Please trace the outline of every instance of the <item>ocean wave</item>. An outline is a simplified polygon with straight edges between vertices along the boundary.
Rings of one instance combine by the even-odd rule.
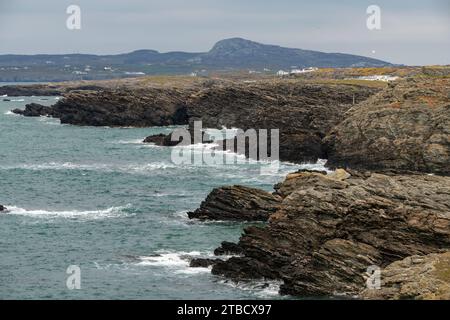
[[[107,168],[109,166],[102,164],[77,164],[69,162],[60,163],[56,162],[48,162],[50,163],[36,164],[22,164],[7,166],[0,166],[0,169],[7,170],[13,170],[17,169],[28,170],[38,171],[45,170],[99,170]]]
[[[256,297],[264,299],[268,299],[280,296],[279,292],[282,281],[268,280],[260,280],[250,281],[236,282],[229,280],[220,280],[219,283],[241,290],[249,292],[256,296]]]
[[[16,114],[11,111],[8,111],[4,113],[4,115],[17,116],[21,116],[17,114]]]
[[[174,146],[171,148],[176,149],[180,149],[192,151],[202,151],[206,149],[209,150],[213,149],[218,146],[218,144],[212,143],[196,143],[198,144],[180,145]]]
[[[162,162],[158,162],[143,164],[128,164],[124,165],[116,164],[102,164],[98,163],[90,164],[83,164],[68,162],[60,163],[62,162],[48,162],[50,163],[36,164],[22,164],[6,166],[0,166],[0,169],[5,170],[30,170],[34,171],[55,170],[70,170],[93,171],[115,172],[136,173],[136,174],[150,172],[156,170],[162,170],[177,167],[173,164]]]
[[[112,142],[112,143],[117,144],[144,144],[143,140],[145,139],[143,137],[142,139],[138,139],[124,140],[120,140]]]
[[[174,212],[162,217],[161,215],[159,223],[163,224],[174,225],[181,227],[185,227],[187,228],[194,225],[197,227],[207,227],[213,225],[227,226],[226,225],[232,226],[236,226],[236,222],[227,220],[210,220],[190,219],[188,215],[188,210],[183,210],[181,211]],[[247,223],[255,223],[253,222],[243,222],[239,222],[243,224],[243,225]]]
[[[26,100],[24,99],[11,99],[11,102],[23,102]]]
[[[177,166],[173,164],[162,162],[157,162],[155,163],[142,164],[134,165],[128,165],[121,168],[120,169],[120,170],[125,172],[140,173],[144,173],[149,171],[170,169],[171,168],[176,168]]]
[[[59,126],[62,125],[59,119],[50,117],[48,116],[41,116],[38,118],[40,122],[43,122],[47,125],[55,125]]]
[[[270,159],[264,160],[259,160],[248,158],[243,154],[239,154],[235,152],[218,148],[219,145],[214,143],[207,144],[202,143],[183,146],[176,146],[171,149],[175,150],[179,150],[177,156],[183,159],[192,159],[193,154],[200,154],[203,156],[194,161],[182,165],[189,167],[207,166],[210,167],[235,166],[248,165],[257,165],[266,170],[262,171],[265,174],[278,176],[286,174],[286,170],[293,171],[303,169],[332,172],[325,167],[327,160],[320,159],[315,163],[310,163],[300,164],[277,160]],[[204,157],[208,155],[208,159]]]
[[[8,210],[5,214],[11,215],[15,215],[31,217],[36,218],[48,218],[52,219],[55,218],[78,219],[95,220],[99,219],[112,218],[122,217],[130,214],[129,209],[131,208],[131,204],[126,204],[128,205],[116,207],[112,207],[102,210],[97,210],[79,211],[75,210],[65,211],[51,211],[39,209],[26,209],[14,206],[6,206]]]
[[[194,258],[209,258],[213,257],[213,254],[204,252],[196,251],[187,252],[181,251],[178,252],[165,250],[158,250],[155,255],[147,256],[141,256],[137,257],[139,261],[134,264],[138,266],[151,267],[159,267],[171,269],[171,271],[177,274],[186,274],[209,273],[211,269],[209,268],[193,268],[189,267],[190,261]]]

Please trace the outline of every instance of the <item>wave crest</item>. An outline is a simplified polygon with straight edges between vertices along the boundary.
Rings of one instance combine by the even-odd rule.
[[[77,219],[95,220],[99,219],[123,217],[130,214],[131,203],[124,206],[112,207],[102,210],[97,210],[79,211],[75,210],[65,211],[50,211],[39,209],[25,209],[20,207],[12,206],[6,206],[8,210],[6,214],[11,215],[16,215],[37,218],[48,218],[52,219],[56,218]]]
[[[142,256],[138,257],[139,262],[135,264],[139,266],[160,267],[168,268],[172,269],[174,273],[183,274],[209,273],[211,268],[190,268],[190,261],[194,258],[204,258],[213,257],[213,253],[203,253],[198,251],[184,252],[176,252],[164,250],[156,251],[156,254],[151,256]]]

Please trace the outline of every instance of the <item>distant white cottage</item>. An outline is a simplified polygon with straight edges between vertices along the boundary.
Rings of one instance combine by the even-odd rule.
[[[299,69],[295,69],[291,70],[290,74],[301,74],[313,72],[318,71],[318,68],[314,67],[310,67],[310,68]]]
[[[370,76],[363,76],[356,78],[360,80],[375,81],[381,81],[388,82],[398,80],[399,78],[398,76],[384,75],[374,75]]]
[[[285,76],[289,75],[289,72],[287,72],[283,70],[279,70],[277,73],[277,76]]]

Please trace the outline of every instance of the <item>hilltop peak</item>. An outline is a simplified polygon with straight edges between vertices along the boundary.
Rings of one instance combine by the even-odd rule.
[[[265,45],[249,40],[242,38],[234,37],[236,38],[231,38],[222,40],[217,42],[209,52],[209,54],[220,54],[218,53],[227,54],[234,52],[244,50],[258,50],[262,49]]]

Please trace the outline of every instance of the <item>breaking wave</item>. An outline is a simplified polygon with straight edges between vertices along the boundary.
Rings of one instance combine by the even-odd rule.
[[[5,166],[0,166],[0,169],[5,170],[32,170],[36,171],[51,170],[73,170],[96,171],[115,172],[134,173],[138,174],[156,170],[166,169],[175,167],[175,165],[173,164],[162,162],[158,162],[143,164],[128,164],[124,165],[116,164],[80,164],[69,162],[60,163],[58,162],[48,162],[50,163],[38,164],[24,164]]]
[[[19,116],[19,115],[12,112],[12,111],[8,111],[4,113],[4,115]]]
[[[80,219],[95,220],[97,219],[114,218],[126,216],[130,214],[131,204],[127,204],[126,206],[112,207],[102,210],[97,210],[79,211],[75,210],[65,211],[50,211],[39,209],[26,209],[14,206],[6,206],[8,211],[7,210],[6,214],[11,215],[15,215],[31,217],[36,218],[57,218]]]
[[[282,283],[281,281],[269,280],[260,280],[240,282],[237,283],[230,280],[220,280],[219,283],[235,288],[245,291],[250,292],[259,298],[266,299],[275,298],[280,296],[279,293],[280,287]]]
[[[190,261],[194,258],[206,258],[214,256],[212,253],[199,252],[199,251],[184,252],[182,251],[178,252],[163,250],[158,250],[155,255],[147,256],[139,256],[136,264],[137,266],[154,267],[159,267],[171,269],[174,273],[181,274],[186,274],[209,273],[211,268],[193,268],[189,267]]]

